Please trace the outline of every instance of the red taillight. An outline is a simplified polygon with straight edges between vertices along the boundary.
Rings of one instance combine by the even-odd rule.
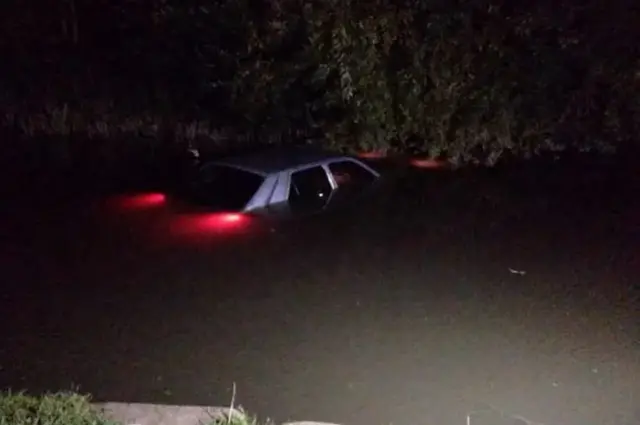
[[[173,222],[172,227],[173,233],[178,235],[196,237],[218,236],[229,235],[240,233],[247,231],[250,227],[252,220],[250,216],[240,213],[205,213],[201,214],[190,214],[179,217]]]
[[[242,221],[244,217],[243,215],[235,213],[227,213],[229,214],[224,214],[219,217],[219,220],[225,223],[230,223],[228,224],[234,223],[238,223]]]
[[[161,193],[143,193],[139,194],[129,195],[122,196],[117,198],[117,205],[125,209],[144,209],[159,206],[165,203],[166,199],[165,195]]]
[[[247,217],[239,213],[212,213],[211,215],[206,215],[203,222],[213,230],[221,230],[234,229],[238,228],[247,223]]]

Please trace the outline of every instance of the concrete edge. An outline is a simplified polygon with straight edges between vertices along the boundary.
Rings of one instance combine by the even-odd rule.
[[[287,422],[281,425],[341,425],[339,424],[327,422],[309,421],[308,421],[296,421],[292,422]]]
[[[230,418],[238,420],[244,423],[250,423],[250,418],[242,410],[225,407],[182,405],[171,405],[143,403],[104,402],[106,403],[93,403],[92,407],[101,413],[108,419],[122,425],[208,425],[219,424],[224,425]],[[327,422],[308,421],[291,421],[281,425],[341,425]]]
[[[123,425],[209,425],[217,423],[223,423],[234,416],[239,420],[246,418],[244,412],[226,407],[199,406],[185,405],[170,405],[143,403],[130,403],[106,402],[104,403],[93,403],[92,407],[101,413],[108,419]]]

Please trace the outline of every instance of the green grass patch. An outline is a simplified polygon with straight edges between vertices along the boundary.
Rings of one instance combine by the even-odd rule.
[[[33,396],[21,393],[2,392],[0,396],[0,425],[117,425],[116,423],[105,418],[93,409],[87,396],[71,392],[64,392]]]

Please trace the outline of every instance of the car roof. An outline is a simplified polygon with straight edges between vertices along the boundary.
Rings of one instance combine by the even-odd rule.
[[[231,166],[262,174],[270,174],[299,168],[307,165],[311,165],[332,160],[345,159],[352,159],[349,156],[337,153],[311,148],[303,147],[287,148],[279,147],[277,148],[270,148],[249,154],[234,156],[219,160],[214,162],[218,164]]]

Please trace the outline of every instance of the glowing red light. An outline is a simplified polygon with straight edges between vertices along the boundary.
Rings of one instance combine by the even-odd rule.
[[[228,235],[246,231],[249,227],[251,223],[250,217],[246,215],[238,213],[210,213],[208,214],[196,214],[184,216],[174,221],[173,226],[173,232],[182,236],[199,237]]]
[[[160,193],[152,193],[148,194],[138,195],[137,201],[141,206],[150,205],[148,206],[156,205],[164,203],[165,199],[165,195]]]
[[[436,169],[443,168],[445,164],[441,161],[436,160],[427,158],[428,159],[413,159],[410,161],[411,165],[417,168],[430,169]]]
[[[117,204],[121,207],[127,209],[142,209],[154,207],[164,204],[166,198],[164,194],[160,193],[141,193],[143,194],[138,194],[122,196],[117,198]]]
[[[240,214],[236,214],[231,213],[227,214],[223,214],[220,218],[219,216],[220,221],[227,223],[235,223],[240,222],[243,218],[244,217]]]
[[[246,217],[241,214],[237,213],[212,213],[214,214],[207,215],[204,220],[204,224],[212,230],[226,230],[238,228],[240,226],[245,222]]]
[[[386,158],[387,156],[386,152],[382,151],[373,151],[369,152],[362,152],[358,154],[358,156],[364,159],[379,159]]]

